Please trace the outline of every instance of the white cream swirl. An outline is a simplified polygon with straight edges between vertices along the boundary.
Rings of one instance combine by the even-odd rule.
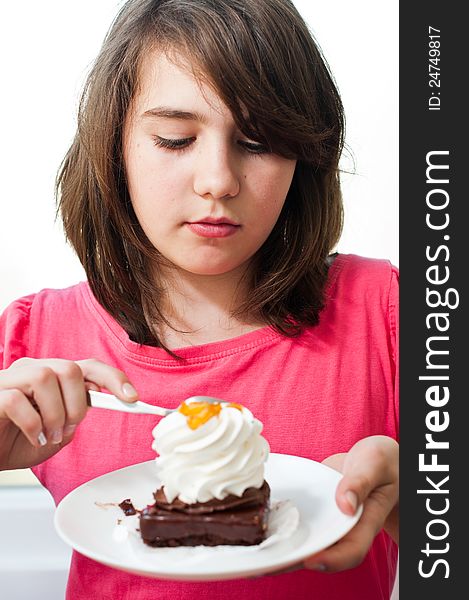
[[[262,424],[247,408],[238,409],[222,403],[221,412],[193,430],[188,426],[187,417],[177,410],[160,421],[153,431],[154,440],[152,447],[159,455],[156,459],[157,473],[162,483],[167,501],[171,502],[177,497],[184,503],[206,502],[214,498],[221,500],[230,494],[241,496],[248,487],[260,488],[264,480],[264,465],[269,453],[269,445],[265,438],[261,436]]]

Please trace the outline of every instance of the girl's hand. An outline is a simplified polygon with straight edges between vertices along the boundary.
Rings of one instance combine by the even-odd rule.
[[[138,399],[138,394],[124,373],[99,361],[91,359],[74,362],[60,359],[36,359],[24,358],[15,362],[7,369],[0,372],[0,469],[24,468],[36,465],[52,456],[72,440],[76,428],[86,415],[87,409],[87,390],[98,390],[103,387],[124,401],[133,402]]]
[[[353,515],[359,505],[363,503],[363,514],[352,530],[334,545],[303,561],[305,567],[321,571],[336,572],[358,566],[364,559],[377,533],[384,528],[398,544],[399,457],[399,447],[396,441],[386,436],[371,436],[358,441],[347,454],[335,454],[322,462],[344,474],[336,490],[336,502],[343,513]]]

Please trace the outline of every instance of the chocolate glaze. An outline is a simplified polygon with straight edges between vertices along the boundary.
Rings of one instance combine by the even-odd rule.
[[[170,503],[167,501],[163,488],[159,488],[153,495],[155,499],[155,506],[163,510],[181,512],[187,514],[205,514],[219,511],[230,510],[236,508],[248,508],[258,506],[264,504],[270,495],[270,488],[265,480],[262,487],[258,489],[252,487],[245,490],[241,497],[233,495],[228,496],[222,500],[214,499],[204,502],[200,502],[189,504],[183,502],[177,498]]]

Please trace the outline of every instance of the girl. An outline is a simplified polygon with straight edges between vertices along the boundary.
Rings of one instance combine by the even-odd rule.
[[[337,166],[343,145],[343,117],[341,101],[325,62],[300,16],[288,0],[129,0],[115,20],[89,77],[81,103],[77,135],[58,173],[59,206],[67,235],[87,272],[87,282],[64,290],[45,290],[12,303],[4,312],[0,326],[0,468],[30,467],[58,502],[79,484],[109,471],[153,458],[150,443],[154,419],[86,409],[86,390],[105,388],[129,403],[139,399],[170,407],[195,394],[210,395],[247,405],[262,422],[271,450],[320,460],[344,472],[335,497],[341,510],[352,515],[363,502],[363,515],[352,531],[334,546],[306,560],[295,571],[257,579],[210,583],[183,583],[153,580],[113,570],[74,552],[68,586],[69,599],[110,598],[313,598],[388,599],[395,571],[398,503],[397,388],[397,272],[388,262],[331,253],[340,236],[343,213]]]

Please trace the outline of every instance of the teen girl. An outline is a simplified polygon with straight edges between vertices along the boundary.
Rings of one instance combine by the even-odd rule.
[[[7,469],[30,467],[58,502],[76,486],[104,473],[154,457],[150,445],[154,418],[86,409],[86,390],[105,388],[130,403],[138,399],[172,407],[191,395],[210,395],[246,405],[261,420],[272,451],[303,456],[332,465],[344,473],[335,498],[341,510],[352,515],[363,502],[363,516],[349,534],[332,547],[308,559],[295,571],[256,579],[201,583],[160,581],[113,570],[74,552],[67,598],[192,599],[388,599],[395,574],[398,500],[397,315],[397,271],[389,262],[332,253],[341,233],[342,209],[338,164],[343,142],[343,107],[328,69],[303,20],[289,0],[129,0],[114,22],[87,82],[80,109],[78,132],[58,175],[59,206],[67,235],[87,272],[87,282],[62,290],[44,290],[10,304],[0,321],[0,468]]]

